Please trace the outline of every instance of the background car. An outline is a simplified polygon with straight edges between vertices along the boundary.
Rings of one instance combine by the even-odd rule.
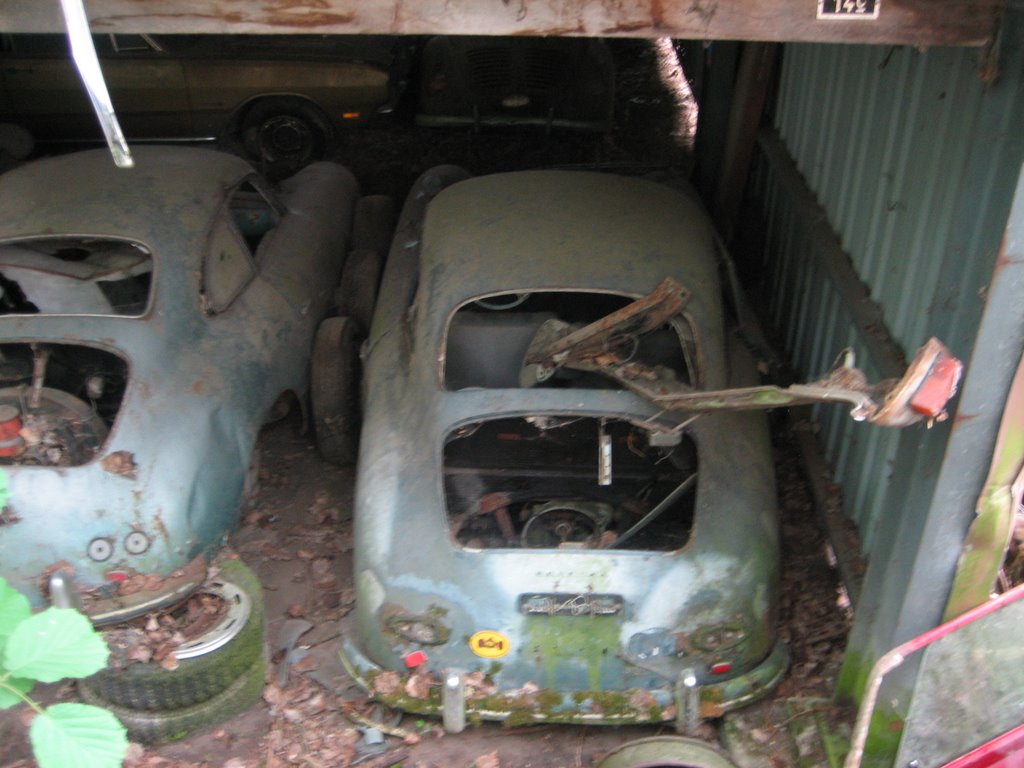
[[[410,52],[407,44],[385,36],[260,35],[152,35],[115,33],[92,35],[117,115],[128,140],[216,139],[245,151],[253,159],[298,165],[323,157],[339,129],[364,123],[379,110],[389,108],[397,99]],[[66,36],[54,34],[0,35],[0,65],[4,120],[22,124],[40,141],[102,139],[95,116],[69,54]]]
[[[221,618],[174,648],[173,664],[134,663],[110,669],[84,683],[83,693],[114,709],[137,738],[151,740],[221,716],[258,695],[264,674],[262,613],[258,582],[238,560],[207,567],[236,523],[243,492],[256,476],[256,434],[283,397],[305,396],[313,333],[330,306],[350,239],[358,193],[353,175],[333,163],[314,163],[274,188],[236,156],[199,149],[139,147],[132,171],[117,170],[104,149],[41,160],[0,175],[0,477],[4,494],[0,524],[1,574],[34,604],[78,605],[98,625],[110,625],[171,606],[194,593],[223,602]],[[123,647],[113,655],[116,663],[141,660]]]
[[[343,643],[342,658],[351,673],[381,700],[409,711],[443,713],[446,727],[457,731],[468,717],[529,721],[660,722],[719,715],[769,692],[786,670],[788,652],[774,630],[778,585],[778,554],[773,466],[764,415],[725,410],[700,416],[655,405],[598,369],[612,360],[633,367],[639,377],[654,369],[686,388],[711,391],[756,380],[752,361],[731,333],[724,309],[713,228],[695,196],[635,178],[567,171],[522,172],[467,179],[465,172],[449,167],[428,172],[415,186],[402,213],[366,348],[365,407],[355,501],[356,626]],[[566,341],[556,360],[580,351],[581,338],[591,340],[591,365],[543,367],[538,351]]]
[[[422,52],[419,100],[416,122],[423,126],[522,126],[607,132],[612,126],[614,104],[615,72],[611,52],[599,39],[459,36],[429,38]]]

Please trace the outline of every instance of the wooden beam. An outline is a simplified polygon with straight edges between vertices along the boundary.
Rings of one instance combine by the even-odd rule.
[[[309,0],[86,0],[87,12],[95,32],[154,33],[478,34],[649,37],[669,36],[680,39],[903,44],[923,46],[954,45],[982,46],[991,41],[1006,0],[757,0],[622,0],[613,3],[584,0]],[[63,32],[59,3],[39,0],[4,0],[0,5],[0,32]],[[878,16],[843,12],[847,9],[873,10]]]
[[[713,211],[718,229],[727,243],[731,244],[735,233],[735,226],[745,188],[766,98],[773,76],[778,45],[771,43],[748,43],[743,46],[727,131],[724,152],[715,192]]]

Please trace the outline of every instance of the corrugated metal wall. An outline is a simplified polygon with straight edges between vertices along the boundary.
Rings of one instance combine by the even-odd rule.
[[[1021,129],[988,115],[979,121],[987,88],[978,75],[980,51],[969,49],[936,49],[921,51],[905,47],[792,44],[785,46],[779,91],[773,110],[775,128],[822,207],[873,299],[882,305],[887,326],[909,357],[932,334],[941,338],[963,359],[969,359],[987,285],[994,267],[998,237],[1005,224],[1005,207],[986,199],[999,164],[1007,160],[998,143],[1014,140]],[[764,157],[755,162],[752,189],[768,223],[765,273],[770,275],[771,314],[792,359],[806,376],[825,372],[840,349],[853,346],[860,366],[873,378],[881,375],[843,305],[815,259],[808,257],[803,229]],[[822,444],[843,488],[845,509],[859,526],[863,552],[871,558],[883,514],[902,504],[893,476],[900,472],[899,431],[853,423],[838,407],[818,408]],[[974,206],[964,206],[965,196],[976,196]],[[979,161],[979,148],[991,159]],[[1009,121],[1015,110],[1007,107],[1005,117]]]

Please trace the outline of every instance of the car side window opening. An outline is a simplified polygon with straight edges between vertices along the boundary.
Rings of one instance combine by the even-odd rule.
[[[280,221],[280,211],[263,190],[251,180],[246,180],[229,192],[223,214],[217,217],[212,228],[204,261],[202,293],[204,309],[213,314],[224,312],[249,284],[256,274],[262,243]]]
[[[250,251],[258,261],[260,244],[268,233],[276,227],[280,219],[280,212],[278,208],[262,189],[251,180],[247,180],[235,188],[229,195],[227,205],[231,220],[244,239]]]
[[[544,380],[531,378],[524,362],[528,350],[544,327],[556,322],[574,330],[594,322],[631,303],[634,298],[606,293],[563,291],[509,292],[484,296],[463,305],[452,315],[446,335],[443,380],[446,389],[539,387],[546,388],[622,388],[614,379],[597,372],[576,370],[566,366]],[[696,341],[692,326],[683,314],[648,333],[613,335],[606,340],[607,350],[619,359],[669,368],[678,380],[688,386],[700,386],[700,372],[696,367]]]
[[[215,221],[210,235],[204,263],[202,293],[204,309],[212,314],[223,313],[242,292],[255,276],[256,268],[247,244],[233,222],[220,215]]]

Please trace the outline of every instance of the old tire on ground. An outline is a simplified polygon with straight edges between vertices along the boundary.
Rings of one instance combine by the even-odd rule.
[[[358,329],[353,319],[346,317],[335,317],[324,320],[319,327],[314,344],[311,367],[311,390],[312,412],[318,449],[324,460],[337,465],[348,465],[355,461],[358,442],[359,416],[358,411],[359,355]]]
[[[631,741],[621,745],[609,753],[597,764],[597,768],[737,768],[735,764],[718,749],[705,742],[690,738],[678,736],[655,736]]]
[[[349,317],[354,321],[360,334],[364,336],[368,334],[376,302],[377,292],[384,264],[383,255],[376,250],[352,250],[348,255],[336,295],[336,303],[339,314]]]
[[[242,146],[250,158],[259,163],[295,170],[310,162],[323,158],[330,146],[334,134],[329,120],[319,107],[307,100],[291,97],[269,97],[258,101],[248,108],[241,120],[239,134]]]
[[[359,199],[355,207],[351,246],[352,250],[375,250],[383,254],[388,251],[395,226],[396,215],[393,201],[389,195],[367,195]]]
[[[264,643],[264,608],[262,590],[255,574],[239,560],[225,560],[220,566],[220,577],[209,581],[201,588],[228,600],[229,610],[221,621],[179,648],[180,656],[177,669],[168,670],[155,663],[130,663],[120,669],[108,668],[78,683],[83,693],[109,704],[132,709],[154,711],[177,710],[215,698],[230,686],[262,656]]]
[[[225,720],[248,709],[259,700],[263,691],[267,664],[262,654],[225,689],[212,698],[192,706],[173,710],[148,711],[113,705],[85,689],[79,688],[82,699],[88,703],[108,709],[126,727],[130,740],[146,744],[179,740],[202,728]]]
[[[395,211],[391,197],[384,195],[369,195],[361,198],[356,206],[350,252],[347,257],[335,298],[338,314],[354,318],[360,331],[365,335],[369,330],[376,301],[380,281],[395,225]]]

